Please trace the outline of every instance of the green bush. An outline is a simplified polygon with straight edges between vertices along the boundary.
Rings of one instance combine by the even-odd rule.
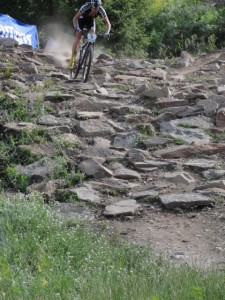
[[[147,21],[146,25],[146,29],[149,34],[150,42],[148,46],[148,50],[149,56],[156,58],[162,57],[160,58],[179,56],[182,50],[185,50],[191,53],[196,53],[215,49],[217,40],[217,20],[219,11],[213,7],[201,4],[190,5],[190,3],[185,3],[174,6],[166,6],[157,14]]]
[[[26,192],[26,190],[28,186],[30,183],[29,177],[25,174],[19,174],[14,166],[8,166],[5,171],[5,181],[8,182],[8,186],[12,188],[14,188],[14,190],[22,192]]]

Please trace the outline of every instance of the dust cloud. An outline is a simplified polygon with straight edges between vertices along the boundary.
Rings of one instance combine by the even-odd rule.
[[[56,58],[61,61],[61,62],[65,67],[69,65],[68,64],[71,54],[73,41],[74,41],[75,34],[73,30],[74,29],[67,26],[67,27],[60,24],[54,23],[50,23],[46,25],[45,25],[42,30],[43,30],[48,38],[46,43],[44,47],[43,47],[45,52],[48,53],[53,54],[55,58]],[[100,42],[100,39],[98,43],[98,40],[95,46],[94,57],[94,61],[101,53],[105,53],[105,48],[101,40]]]
[[[55,23],[48,23],[43,29],[43,30],[48,38],[47,39],[46,45],[44,47],[44,51],[48,53],[54,54],[54,57],[58,59],[64,64],[68,64],[68,60],[70,59],[72,46],[74,39],[75,34],[71,28]]]

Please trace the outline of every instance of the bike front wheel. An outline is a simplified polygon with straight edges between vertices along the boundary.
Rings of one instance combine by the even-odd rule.
[[[79,57],[78,61],[74,61],[74,63],[73,67],[70,71],[70,78],[72,79],[76,79],[78,76],[79,72],[81,68],[82,60],[82,54],[81,51]]]
[[[74,65],[72,69],[70,71],[70,78],[72,79],[76,79],[79,73],[80,69],[81,68],[77,65]]]
[[[89,75],[90,71],[93,58],[93,47],[91,46],[90,45],[86,51],[83,62],[83,67],[82,80],[83,82],[87,82]]]

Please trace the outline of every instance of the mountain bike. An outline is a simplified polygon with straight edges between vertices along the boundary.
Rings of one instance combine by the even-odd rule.
[[[79,58],[74,63],[73,67],[70,71],[70,79],[76,79],[78,76],[81,69],[82,71],[82,82],[87,82],[89,76],[94,53],[94,47],[97,37],[104,37],[104,34],[96,34],[90,33],[86,30],[85,29],[82,33],[83,37],[83,43],[80,49]]]

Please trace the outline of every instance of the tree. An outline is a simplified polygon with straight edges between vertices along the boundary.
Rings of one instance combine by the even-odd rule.
[[[109,0],[106,2],[102,1],[112,24],[112,33],[110,39],[110,43],[114,52],[118,54],[132,55],[137,56],[142,54],[148,43],[148,38],[145,32],[145,20],[149,13],[149,0],[131,0],[127,1],[115,0]]]

